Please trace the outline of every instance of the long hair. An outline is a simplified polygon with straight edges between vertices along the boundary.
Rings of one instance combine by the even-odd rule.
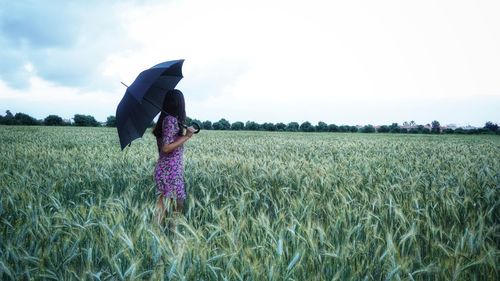
[[[165,112],[170,115],[176,118],[178,122],[179,126],[179,130],[178,135],[182,135],[183,130],[182,125],[185,121],[186,117],[185,107],[185,103],[183,94],[180,90],[174,89],[167,93],[162,106],[163,112],[161,112],[160,116],[152,133],[158,138],[162,138],[162,125],[164,120],[166,116]]]

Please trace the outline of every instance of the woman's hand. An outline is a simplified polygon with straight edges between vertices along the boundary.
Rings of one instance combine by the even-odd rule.
[[[188,136],[186,137],[191,138],[196,130],[193,126],[191,126],[186,129],[186,133],[185,136]]]

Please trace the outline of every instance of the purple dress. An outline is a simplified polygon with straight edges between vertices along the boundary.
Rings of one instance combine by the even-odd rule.
[[[162,152],[161,148],[164,144],[168,144],[173,142],[179,138],[178,131],[179,133],[179,127],[177,119],[173,116],[167,115],[163,121],[162,128],[162,138],[157,138],[157,143],[159,154],[159,158],[155,168],[154,175],[157,187],[157,194],[162,195],[168,198],[181,199],[185,199],[186,197],[184,186],[183,155],[183,146],[178,147],[168,154]]]

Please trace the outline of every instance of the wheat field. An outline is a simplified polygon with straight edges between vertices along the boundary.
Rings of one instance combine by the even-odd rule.
[[[166,232],[154,224],[155,188],[152,174],[157,157],[155,141],[150,132],[122,152],[119,148],[116,130],[112,128],[38,127],[0,126],[0,280],[498,280],[500,267],[500,136],[409,135],[385,134],[249,132],[202,131],[185,144],[185,168],[187,196],[184,215],[178,219],[176,232]]]

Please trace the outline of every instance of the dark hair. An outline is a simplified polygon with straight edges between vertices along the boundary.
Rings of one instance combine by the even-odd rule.
[[[178,122],[179,126],[179,130],[178,135],[182,135],[182,124],[184,124],[186,117],[185,107],[185,103],[183,94],[180,90],[175,89],[168,91],[164,100],[161,113],[159,118],[153,131],[153,134],[158,138],[162,138],[162,125],[165,118],[167,114],[172,116],[176,118]]]

